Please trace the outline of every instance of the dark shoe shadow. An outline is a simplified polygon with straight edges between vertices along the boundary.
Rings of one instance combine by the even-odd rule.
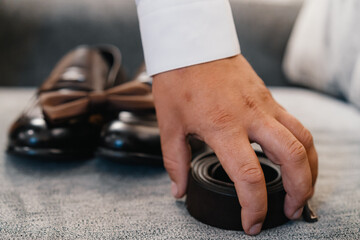
[[[154,175],[164,174],[165,170],[162,164],[149,164],[137,162],[132,162],[129,160],[116,160],[104,158],[92,158],[88,159],[82,158],[64,158],[60,159],[50,158],[41,158],[33,156],[22,156],[10,154],[4,154],[6,167],[10,172],[15,171],[22,173],[20,174],[32,175],[36,174],[44,176],[54,176],[65,173],[70,172],[75,175],[77,171],[83,173],[85,172],[104,175],[129,177],[134,178],[142,178]]]
[[[89,160],[84,158],[63,159],[41,158],[30,156],[21,156],[5,153],[5,164],[9,167],[15,168],[16,170],[25,174],[33,174],[37,172],[40,172],[44,174],[52,175],[56,173],[61,173],[65,171],[69,171],[85,164]]]
[[[152,175],[161,175],[166,172],[162,164],[157,163],[153,164],[149,163],[135,161],[133,162],[129,159],[115,160],[110,158],[98,157],[94,161],[94,165],[97,171],[110,175],[114,175],[129,176],[136,178],[143,178],[148,177]]]

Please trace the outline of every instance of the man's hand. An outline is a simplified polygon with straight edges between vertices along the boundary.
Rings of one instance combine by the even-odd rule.
[[[261,145],[262,149],[272,162],[281,166],[284,187],[287,193],[285,200],[284,210],[287,217],[291,219],[296,219],[300,217],[305,203],[313,194],[317,173],[317,155],[310,132],[296,119],[275,101],[261,79],[257,75],[242,55],[237,56],[162,73],[154,76],[153,91],[161,135],[161,141],[164,159],[164,163],[172,181],[172,193],[178,199],[185,194],[191,157],[189,146],[187,142],[187,135],[192,134],[203,140],[214,150],[226,172],[234,183],[242,210],[242,222],[245,232],[252,235],[259,233],[267,211],[267,196],[264,176],[257,158],[249,142],[255,142]]]

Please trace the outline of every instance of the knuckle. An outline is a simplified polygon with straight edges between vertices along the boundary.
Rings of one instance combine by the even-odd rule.
[[[289,156],[290,160],[296,164],[303,164],[307,157],[305,148],[304,147],[299,141],[295,140],[294,140],[290,142],[288,148]]]
[[[260,95],[262,102],[266,102],[274,100],[273,99],[273,98],[269,90],[264,86],[264,88],[261,92],[260,90]]]
[[[300,137],[301,141],[303,144],[305,148],[310,148],[313,144],[313,137],[309,130],[304,127],[303,126],[302,132],[301,130]]]
[[[221,131],[229,128],[230,127],[232,122],[234,122],[235,118],[229,111],[227,111],[224,109],[214,108],[216,109],[212,109],[209,114],[210,123],[214,130],[217,131]]]
[[[268,207],[266,202],[263,203],[265,204],[255,204],[255,202],[253,201],[251,202],[242,202],[241,205],[243,210],[241,211],[247,211],[247,215],[259,220],[262,221],[264,221],[264,219],[268,210]]]
[[[239,167],[235,172],[235,180],[239,181],[243,181],[251,185],[255,185],[262,184],[264,181],[263,173],[261,169],[255,164],[251,163],[247,163]]]
[[[253,208],[252,211],[253,215],[258,216],[260,218],[264,218],[267,212],[268,208],[267,209],[267,204],[261,204],[263,205],[255,206],[257,208]]]
[[[171,155],[163,153],[165,154],[163,154],[164,166],[166,170],[167,170],[169,174],[172,174],[177,171],[178,167],[178,163],[176,159],[177,158],[172,157]]]
[[[244,103],[246,107],[250,109],[255,109],[253,110],[257,109],[257,103],[255,99],[252,95],[244,95],[243,98]]]

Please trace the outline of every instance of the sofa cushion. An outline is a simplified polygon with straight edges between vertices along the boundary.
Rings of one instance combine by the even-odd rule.
[[[43,161],[29,158],[13,157],[5,154],[7,128],[20,112],[34,91],[26,89],[16,89],[0,88],[0,107],[3,113],[0,117],[0,233],[1,239],[255,239],[241,232],[223,230],[202,224],[189,215],[182,200],[172,199],[170,192],[170,181],[167,174],[163,168],[125,165],[96,158],[86,161],[58,162]],[[313,224],[302,221],[292,221],[276,228],[262,231],[256,239],[357,239],[359,235],[360,187],[360,113],[353,107],[345,103],[321,94],[307,90],[291,88],[273,88],[272,92],[275,98],[291,113],[300,119],[313,133],[319,157],[319,173],[315,194],[311,202],[314,209],[319,214],[319,221]]]
[[[30,1],[24,0],[2,0],[0,4],[0,71],[2,75],[0,79],[0,85],[15,86],[37,86],[42,83],[61,56],[78,45],[85,44],[108,43],[118,46],[123,53],[124,65],[129,77],[133,76],[143,60],[143,55],[135,4],[135,0],[82,0],[72,1],[54,0],[50,1],[44,0],[34,0]],[[250,62],[258,73],[268,85],[284,85],[288,84],[281,70],[281,65],[284,49],[294,21],[303,0],[231,0],[232,9],[241,46],[242,52]]]

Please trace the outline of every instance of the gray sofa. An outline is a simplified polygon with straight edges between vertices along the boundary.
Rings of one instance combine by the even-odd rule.
[[[0,69],[2,75],[0,79],[0,86],[38,86],[44,80],[60,57],[71,49],[80,44],[110,43],[119,47],[123,55],[123,63],[129,77],[133,75],[137,68],[143,60],[143,56],[135,4],[135,0],[105,0],[100,3],[94,0],[68,1],[54,0],[50,1],[40,0],[27,1],[23,0],[14,1],[10,0],[2,0],[0,4]],[[233,0],[231,2],[242,51],[258,73],[268,85],[289,85],[281,72],[280,65],[287,40],[296,17],[301,5],[302,0]]]
[[[7,128],[22,110],[36,88],[10,87],[0,87],[0,221],[0,239],[255,239],[240,232],[223,230],[205,225],[192,218],[186,211],[183,199],[175,201],[170,194],[170,182],[164,168],[125,165],[96,158],[87,161],[53,162],[9,156],[5,152]],[[274,96],[285,108],[303,122],[313,133],[319,156],[319,174],[316,192],[311,202],[319,217],[319,222],[312,224],[301,221],[293,221],[279,227],[261,232],[256,239],[359,239],[360,232],[360,112],[352,106],[344,102],[310,90],[289,86],[281,71],[281,62],[286,43],[302,1],[292,0],[232,0],[232,6],[243,53],[269,86]],[[132,0],[102,0],[101,4],[94,0],[70,1],[20,0],[16,1],[4,0],[0,2],[0,86],[35,86],[41,83],[56,62],[65,52],[79,44],[106,42],[119,46],[123,53],[124,65],[130,77],[143,59],[134,3]]]

